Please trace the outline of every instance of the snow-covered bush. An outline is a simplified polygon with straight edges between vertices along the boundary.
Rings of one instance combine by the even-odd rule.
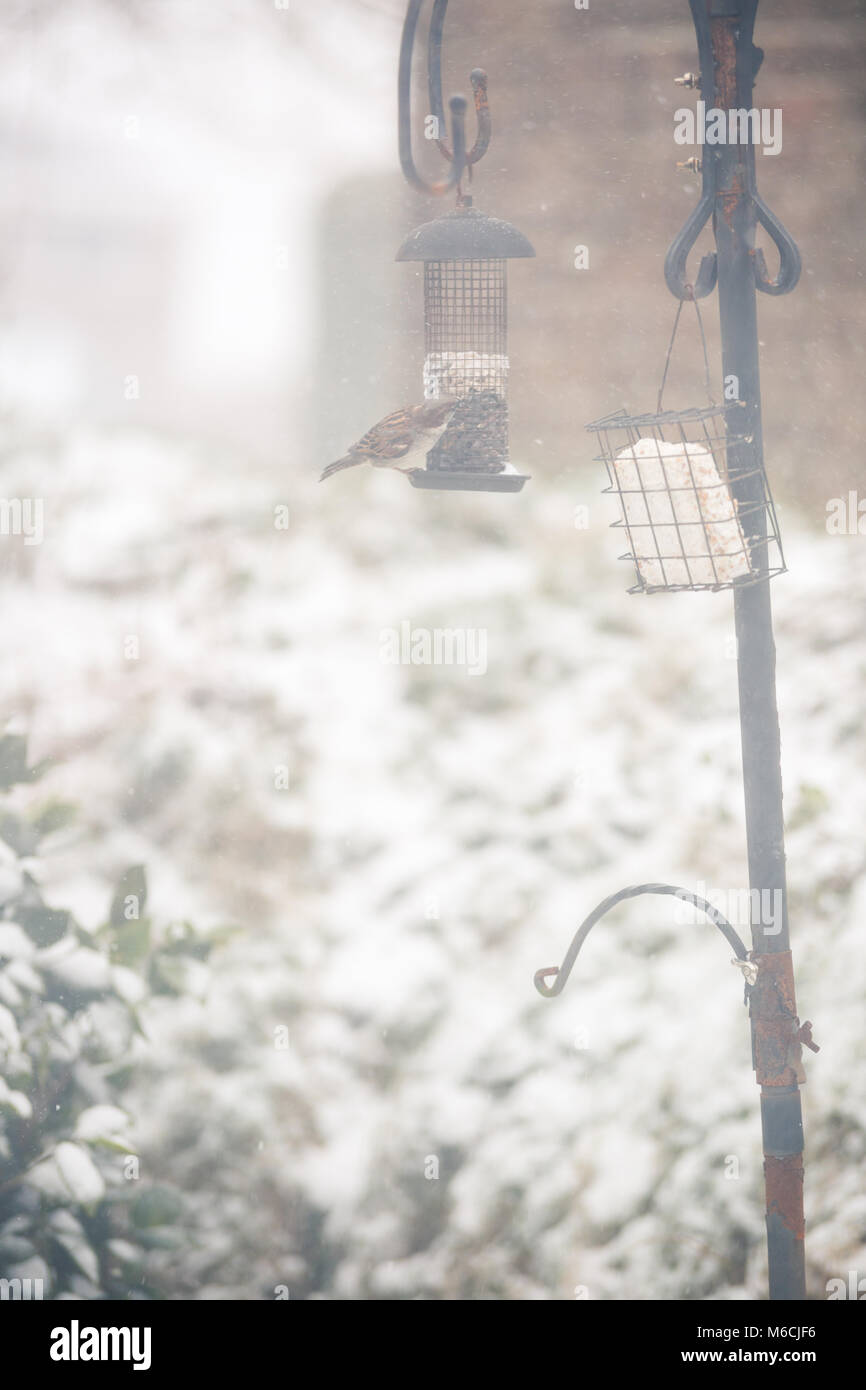
[[[40,890],[38,860],[44,839],[71,823],[74,806],[54,799],[33,805],[31,786],[45,767],[28,767],[26,741],[18,734],[0,736],[0,790],[10,804],[0,810],[0,1264],[4,1297],[80,1298],[147,1298],[160,1295],[161,1265],[187,1236],[188,1211],[178,1190],[141,1179],[132,1119],[122,1101],[147,1034],[141,1011],[154,994],[175,995],[200,991],[213,938],[204,941],[186,921],[158,930],[146,913],[147,886],[144,868],[132,865],[120,877],[104,921],[90,931],[68,911],[46,903]]]

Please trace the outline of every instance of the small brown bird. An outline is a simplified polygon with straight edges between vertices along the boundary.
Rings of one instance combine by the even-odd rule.
[[[375,425],[341,458],[325,467],[320,477],[320,481],[339,471],[367,462],[379,467],[390,467],[406,473],[424,466],[426,454],[431,450],[447,427],[458,403],[458,399],[449,397],[425,402],[420,405],[395,411],[385,417]]]

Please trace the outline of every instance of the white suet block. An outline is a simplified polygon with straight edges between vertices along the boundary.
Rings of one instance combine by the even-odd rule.
[[[727,583],[752,572],[748,550],[736,507],[726,482],[721,478],[712,452],[699,442],[671,442],[648,437],[618,452],[613,463],[621,495],[624,515],[640,577],[647,586],[660,586]]]

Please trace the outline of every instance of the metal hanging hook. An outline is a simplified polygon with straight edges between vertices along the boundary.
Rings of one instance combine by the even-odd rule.
[[[438,120],[440,129],[444,130],[445,124],[442,100],[441,57],[444,23],[449,0],[435,0],[431,17],[428,44],[428,94],[430,111]],[[470,167],[479,161],[487,151],[491,134],[491,125],[487,91],[487,73],[477,67],[470,74],[477,124],[476,138],[472,148],[465,156],[465,164]],[[436,143],[443,156],[450,162],[454,155],[444,139],[439,139]]]
[[[737,961],[748,962],[748,950],[736,931],[726,918],[705,899],[685,889],[669,884],[654,883],[628,887],[604,899],[583,922],[574,937],[561,966],[540,969],[535,973],[534,982],[537,989],[544,997],[555,997],[563,991],[583,944],[593,926],[615,906],[624,900],[646,894],[673,896],[700,909],[723,934],[735,951]],[[549,985],[544,982],[548,976],[556,976],[555,982]]]
[[[696,279],[693,283],[686,278],[686,266],[688,257],[698,237],[714,212],[714,191],[709,187],[710,172],[705,162],[703,169],[703,189],[700,201],[669,248],[664,265],[665,280],[672,294],[680,300],[697,300],[710,294],[715,287],[717,279],[717,257],[715,251],[702,257]]]
[[[470,152],[466,151],[465,128],[466,97],[453,95],[449,101],[451,116],[451,144],[445,137],[445,117],[442,96],[441,69],[441,52],[444,23],[448,0],[435,0],[428,38],[428,95],[430,110],[438,125],[436,145],[451,166],[445,178],[434,183],[426,179],[417,171],[412,152],[411,125],[411,84],[412,60],[418,20],[423,0],[409,0],[401,42],[398,84],[398,128],[400,164],[405,177],[413,188],[428,195],[443,195],[458,185],[466,169],[478,161],[488,149],[491,129],[487,92],[487,75],[479,68],[470,74],[477,120],[476,140]]]
[[[471,175],[471,167],[481,159],[486,152],[489,145],[491,134],[491,124],[487,91],[487,75],[481,68],[473,70],[470,74],[477,124],[476,138],[472,149],[465,154],[465,164]],[[441,83],[438,79],[438,103],[434,98],[432,69],[431,65],[430,88],[430,98],[431,112],[438,117],[440,128],[444,128],[444,117],[441,111]],[[449,161],[454,157],[444,138],[435,141],[442,155]]]
[[[756,287],[761,292],[772,295],[780,295],[788,293],[795,288],[801,274],[801,259],[798,247],[791,236],[753,188],[752,197],[756,210],[757,221],[765,228],[776,246],[780,257],[779,271],[775,278],[770,278],[762,249],[758,248],[754,250],[754,270]]]

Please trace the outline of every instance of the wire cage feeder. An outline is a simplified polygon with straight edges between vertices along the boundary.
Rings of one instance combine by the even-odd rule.
[[[509,461],[507,389],[509,368],[507,341],[507,260],[535,256],[530,242],[512,225],[474,209],[467,198],[463,206],[414,230],[399,250],[396,260],[423,262],[425,345],[423,381],[425,399],[454,398],[459,402],[444,434],[427,456],[426,468],[413,470],[409,476],[414,487],[515,492],[523,488],[528,476],[517,471]]]
[[[597,435],[601,450],[597,458],[606,465],[610,485],[603,491],[617,495],[622,516],[611,525],[625,530],[630,550],[619,558],[633,562],[637,580],[628,592],[720,590],[751,585],[786,571],[775,510],[764,469],[749,463],[748,437],[728,430],[726,422],[735,406],[712,406],[629,417],[623,409],[585,426]]]
[[[476,210],[463,185],[488,150],[492,132],[485,71],[475,67],[470,73],[477,125],[475,143],[467,149],[465,127],[466,98],[457,94],[450,97],[451,131],[449,146],[442,95],[441,53],[448,0],[434,0],[427,39],[427,121],[433,121],[432,138],[448,166],[444,179],[432,183],[420,173],[413,159],[411,129],[411,84],[413,52],[422,0],[408,0],[401,42],[398,79],[398,139],[401,170],[412,188],[430,197],[457,191],[457,209],[417,228],[400,247],[396,260],[423,262],[425,345],[423,383],[425,399],[456,398],[456,406],[446,429],[426,456],[426,466],[409,472],[410,483],[421,488],[507,492],[521,491],[528,477],[510,464],[508,437],[507,260],[535,257],[533,246],[514,226]]]

